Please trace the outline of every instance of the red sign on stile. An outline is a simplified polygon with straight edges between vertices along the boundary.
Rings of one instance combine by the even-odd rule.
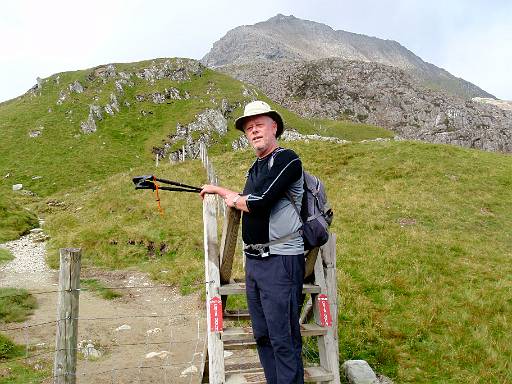
[[[222,332],[223,328],[223,321],[222,302],[219,296],[214,296],[210,301],[210,332]]]
[[[332,326],[332,320],[328,298],[325,294],[319,294],[317,300],[319,308],[320,320],[320,325],[324,327],[328,327]]]

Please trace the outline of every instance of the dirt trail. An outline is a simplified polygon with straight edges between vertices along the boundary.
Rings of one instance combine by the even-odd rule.
[[[158,286],[142,273],[130,271],[119,271],[109,272],[94,270],[83,270],[81,276],[101,280],[106,286],[127,287],[119,290],[123,297],[108,301],[86,291],[80,292],[79,339],[85,347],[89,344],[88,352],[100,351],[101,357],[87,358],[80,352],[77,369],[77,383],[198,383],[206,327],[204,317],[203,305],[200,301],[198,295],[182,296],[175,289]],[[44,243],[35,241],[35,233],[12,242],[0,244],[1,247],[10,249],[15,256],[14,260],[0,267],[0,286],[24,288],[34,292],[57,291],[57,272],[47,268],[44,262],[45,254]],[[42,354],[32,360],[33,364],[41,358],[48,362],[54,361],[52,352],[55,342],[57,293],[36,294],[38,308],[28,321],[29,325],[50,322],[49,324],[4,332],[18,343],[30,346],[31,354]],[[2,324],[1,329],[23,327],[23,324]]]

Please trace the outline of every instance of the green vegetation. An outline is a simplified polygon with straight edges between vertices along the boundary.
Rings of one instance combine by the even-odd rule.
[[[13,342],[6,336],[0,333],[0,361],[17,357],[21,356],[24,352],[24,348],[17,345]]]
[[[26,363],[24,359],[20,359],[25,355],[26,351],[25,346],[16,344],[6,335],[0,333],[0,384],[16,384],[39,383],[50,374],[50,368],[47,362],[38,359],[35,363],[39,366],[34,368],[34,362],[30,363]],[[36,307],[36,302],[33,296],[26,291],[21,289],[7,288],[0,288],[0,324],[25,321]]]
[[[14,257],[10,251],[6,249],[0,248],[0,265],[10,261],[14,259]]]
[[[339,146],[330,144],[289,145],[300,154],[307,170],[324,178],[335,215],[332,231],[337,234],[338,274],[340,309],[338,316],[341,359],[365,358],[378,371],[395,378],[398,382],[425,383],[466,382],[496,383],[510,381],[512,302],[508,293],[511,287],[512,211],[512,157],[452,147],[403,142],[388,142]],[[240,190],[243,183],[243,171],[251,162],[251,152],[228,153],[214,161],[222,180],[229,180],[229,185]]]
[[[23,289],[9,288],[0,288],[0,323],[5,322],[23,322],[27,317],[33,313],[33,311],[37,306],[37,301],[29,292]]]
[[[24,346],[18,345],[6,336],[0,333],[0,384],[14,384],[41,383],[43,379],[49,375],[50,369],[49,364],[40,360],[37,363],[39,367],[36,370],[32,364],[27,364],[21,359],[25,354],[25,350]]]
[[[402,383],[500,383],[512,381],[512,314],[512,265],[512,157],[454,147],[410,142],[373,142],[344,145],[314,142],[283,144],[300,154],[306,169],[324,179],[335,215],[332,231],[337,234],[340,360],[365,359],[378,371]],[[225,98],[234,107],[228,121],[242,112],[241,105],[249,99],[242,96],[242,84],[212,70],[185,82],[155,81],[154,85],[132,76],[135,86],[125,88],[124,98],[120,98],[121,111],[113,117],[105,115],[94,135],[79,134],[79,122],[86,119],[91,98],[97,96],[99,105],[105,105],[114,86],[112,81],[85,80],[91,70],[60,74],[60,86],[52,75],[39,96],[26,96],[0,105],[0,175],[10,174],[9,178],[0,178],[0,209],[10,210],[4,217],[26,214],[25,205],[46,219],[45,229],[51,237],[48,247],[48,262],[56,268],[59,247],[83,247],[83,264],[110,269],[134,268],[147,272],[158,281],[179,285],[184,293],[202,288],[204,279],[202,208],[198,195],[160,192],[164,216],[159,216],[153,192],[134,190],[131,177],[148,173],[198,186],[207,181],[199,160],[172,165],[163,162],[155,169],[150,150],[176,129],[176,123],[187,124],[202,110]],[[389,131],[368,125],[324,120],[305,120],[272,103],[283,114],[288,127],[306,134],[316,133],[355,141],[393,136]],[[222,184],[241,191],[245,173],[254,158],[251,150],[231,152],[231,143],[240,133],[230,128],[225,137],[218,137],[209,154]],[[133,101],[136,94],[148,94],[172,86],[189,93],[191,99],[162,104]],[[78,78],[87,88],[83,94],[73,94],[61,106],[55,104],[59,91]],[[27,218],[19,228],[12,223],[0,226],[0,238],[14,238],[36,224]],[[13,193],[8,189],[16,181],[37,194],[35,198]],[[134,71],[151,63],[117,64],[117,70]],[[40,137],[28,138],[28,131],[44,126]],[[228,305],[242,306],[242,298],[230,298]],[[235,278],[242,275],[241,263],[237,260]],[[142,117],[141,109],[154,113]],[[309,347],[310,359],[315,359],[314,351]],[[132,108],[125,107],[122,101],[130,101]]]
[[[192,185],[202,185],[205,181],[203,169],[199,161],[192,161],[175,165],[163,164],[157,169],[151,168],[142,168],[114,176],[92,189],[78,189],[62,194],[55,195],[55,199],[64,203],[54,207],[41,206],[46,209],[47,220],[45,228],[52,237],[48,249],[48,260],[51,266],[56,267],[58,263],[58,248],[79,245],[83,248],[82,257],[82,265],[95,265],[110,269],[121,269],[136,266],[141,270],[148,272],[156,279],[166,283],[179,284],[184,292],[199,288],[196,284],[204,278],[203,261],[202,207],[201,200],[197,194],[160,191],[161,205],[164,211],[164,216],[159,215],[154,193],[149,190],[135,190],[131,180],[135,175],[154,173],[161,177],[180,181]]]
[[[106,287],[103,283],[96,279],[81,279],[80,282],[81,282],[82,290],[88,290],[94,292],[104,299],[111,300],[117,298],[122,297],[122,294],[110,288]]]
[[[0,242],[3,242],[16,239],[38,225],[38,219],[34,214],[22,208],[20,204],[18,203],[4,191],[2,190],[0,185]]]

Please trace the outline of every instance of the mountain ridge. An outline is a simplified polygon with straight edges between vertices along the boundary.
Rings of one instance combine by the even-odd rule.
[[[496,98],[494,96],[475,85],[463,79],[453,76],[447,71],[423,60],[398,42],[341,30],[335,30],[328,25],[298,18],[292,15],[286,16],[279,14],[267,20],[251,25],[245,25],[237,27],[227,32],[225,36],[213,44],[212,49],[200,60],[204,65],[214,68],[230,64],[247,64],[255,61],[304,60],[309,60],[332,57],[391,65],[405,70],[421,80],[425,86],[435,89],[441,89],[467,99],[474,97]]]

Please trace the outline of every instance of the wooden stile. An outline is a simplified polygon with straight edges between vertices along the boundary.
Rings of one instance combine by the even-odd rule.
[[[256,345],[251,329],[247,327],[246,321],[250,319],[247,310],[226,308],[227,296],[245,294],[245,283],[232,280],[232,270],[240,223],[241,211],[227,207],[223,201],[217,201],[213,195],[206,195],[203,204],[205,263],[205,273],[207,284],[206,296],[207,318],[207,347],[203,352],[202,383],[223,384],[266,383],[263,372],[258,362],[244,360],[240,363],[224,364],[224,349],[240,353],[247,353]],[[305,367],[304,382],[336,384],[340,384],[337,326],[336,248],[336,236],[331,234],[328,242],[323,247],[314,249],[307,254],[305,276],[307,280],[303,287],[303,294],[311,294],[311,298],[306,305],[315,316],[316,324],[308,324],[308,311],[304,311],[301,318],[301,332],[302,336],[317,337],[320,357],[320,366]],[[242,320],[242,327],[224,327],[221,333],[210,332],[210,298],[221,296],[225,318],[229,322]],[[332,327],[321,327],[318,306],[318,297],[321,293],[327,295],[332,313]],[[199,149],[199,154],[207,173],[208,181],[214,184],[218,182],[211,162],[208,157],[206,146],[201,142]],[[217,238],[217,211],[223,212],[223,228],[220,247],[220,253]]]

